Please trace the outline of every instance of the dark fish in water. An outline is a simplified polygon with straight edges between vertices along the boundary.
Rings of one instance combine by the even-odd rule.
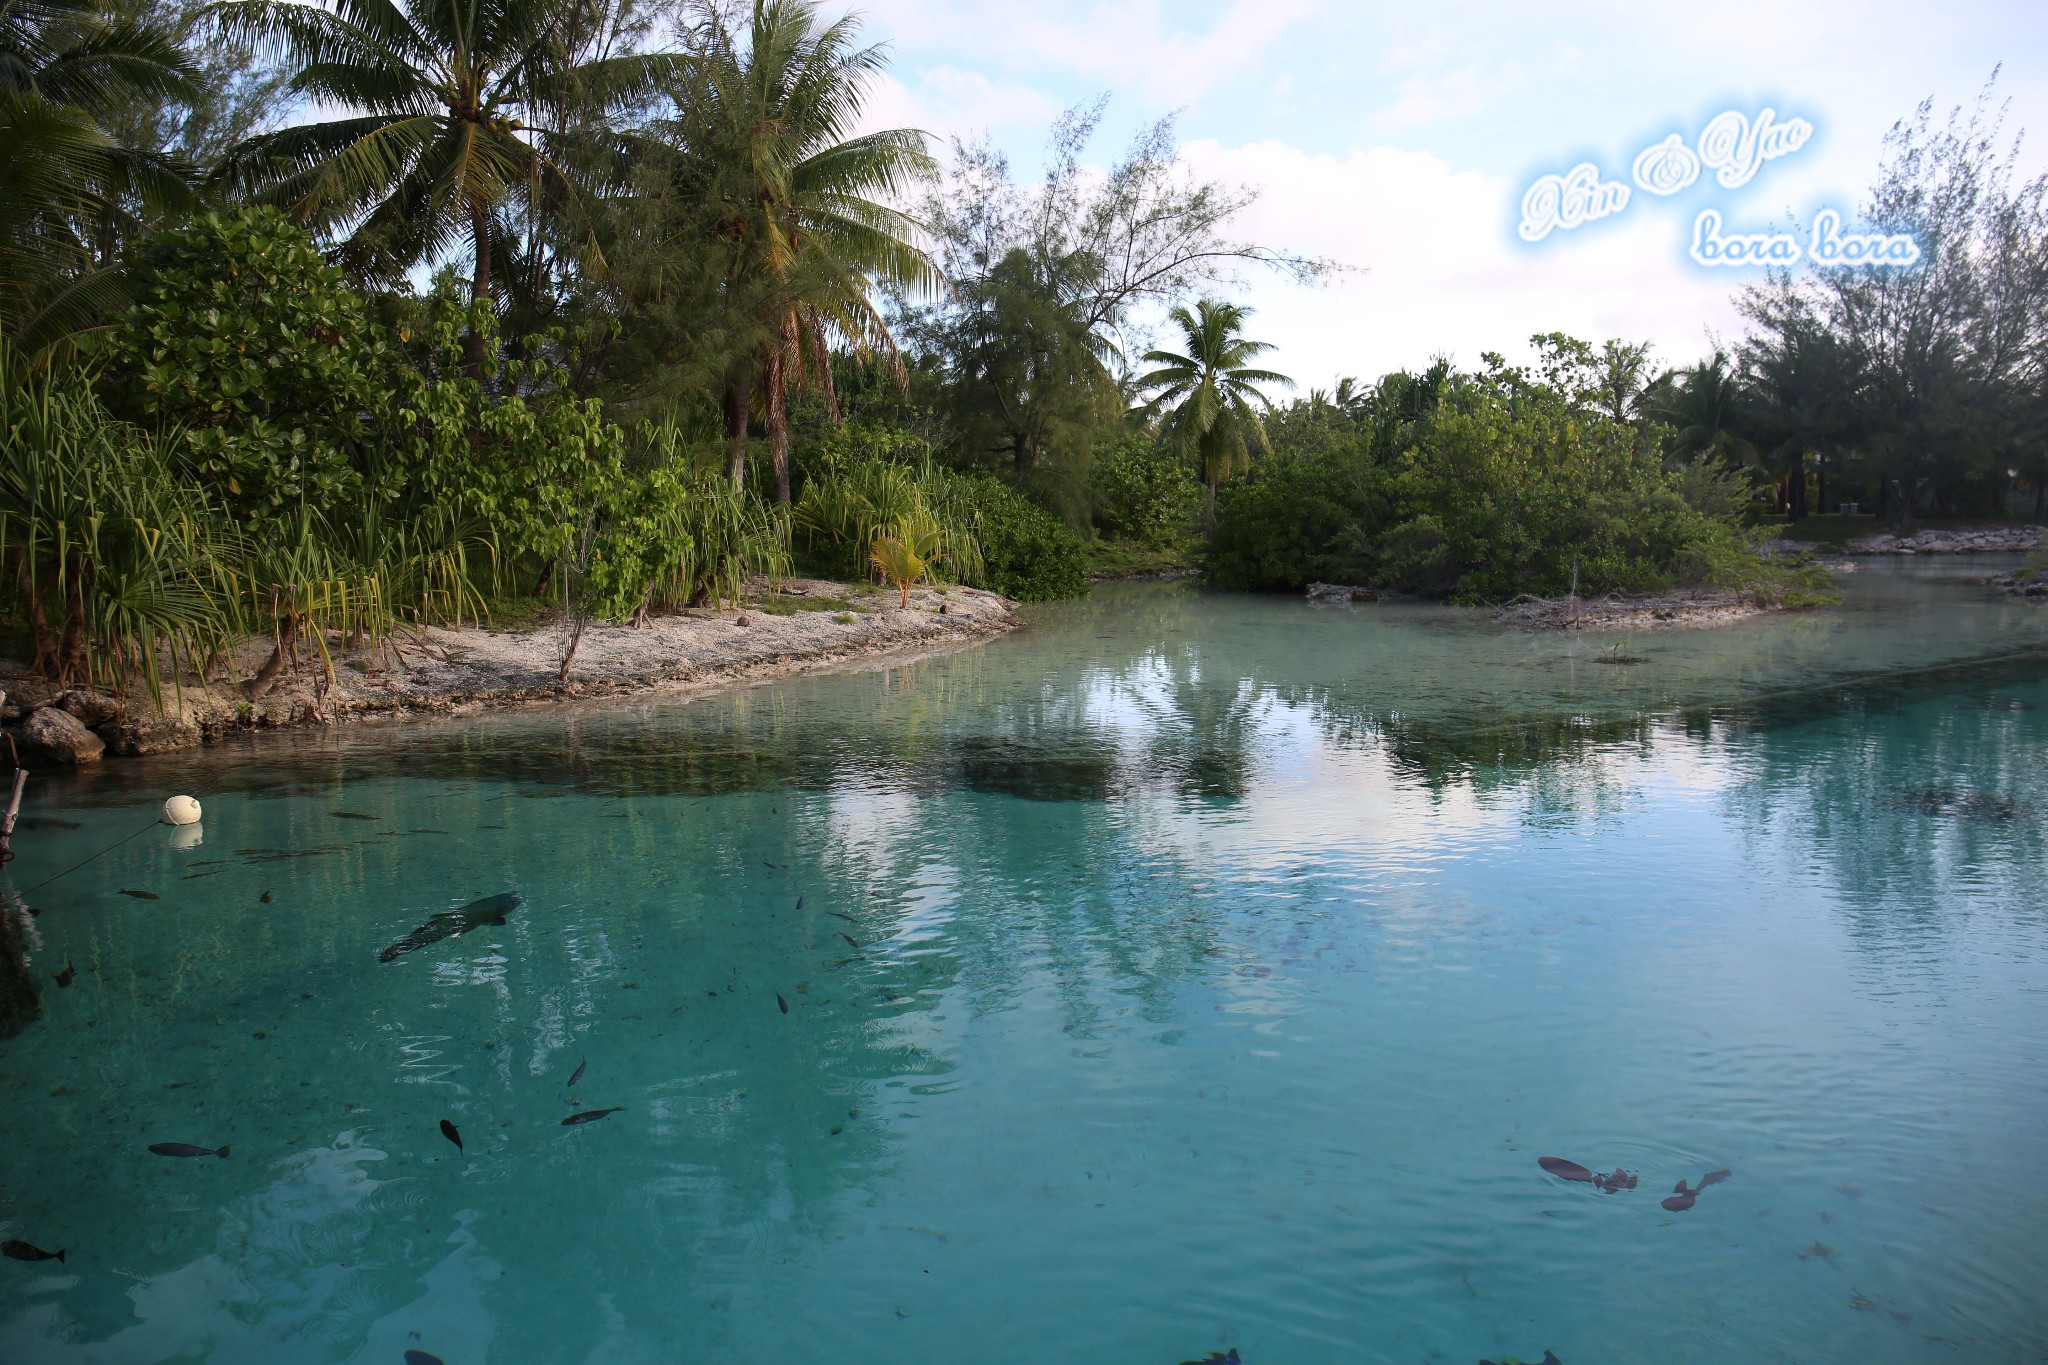
[[[1551,1350],[1546,1349],[1542,1361],[1536,1365],[1563,1365]],[[1514,1357],[1507,1357],[1499,1365],[1522,1365]],[[1495,1362],[1483,1360],[1478,1365],[1497,1365]]]
[[[1238,1351],[1234,1347],[1225,1352],[1213,1352],[1199,1360],[1182,1361],[1181,1365],[1241,1365],[1241,1359]]]
[[[1725,1169],[1721,1169],[1704,1174],[1695,1190],[1702,1190],[1709,1186],[1726,1180],[1732,1176],[1732,1171]]]
[[[851,923],[859,922],[854,916],[841,912],[826,912],[829,914]]]
[[[341,810],[330,812],[334,817],[362,821],[374,821],[380,819],[377,815]]]
[[[463,1142],[457,1127],[451,1120],[445,1119],[440,1120],[439,1127],[442,1134],[445,1138],[457,1146],[458,1150],[463,1150]]]
[[[64,1248],[54,1252],[46,1251],[24,1241],[11,1239],[0,1243],[0,1253],[12,1259],[29,1262],[34,1262],[54,1259],[62,1263],[66,1262],[67,1252]]]
[[[579,1125],[600,1120],[612,1113],[623,1111],[623,1107],[609,1108],[582,1112],[568,1116],[561,1122],[563,1126]]]
[[[160,1156],[184,1158],[189,1157],[214,1156],[225,1159],[230,1155],[230,1148],[224,1145],[216,1149],[210,1149],[187,1143],[173,1142],[151,1144],[149,1151]]]
[[[839,936],[851,947],[857,951],[860,949],[860,944],[851,936],[841,931]]]
[[[157,900],[161,898],[158,894],[144,890],[122,888],[119,893],[134,898],[148,900]]]
[[[789,1007],[785,998],[778,992],[776,998],[780,1012],[786,1015],[789,1011]]]
[[[1668,1211],[1686,1211],[1694,1206],[1698,1192],[1687,1188],[1685,1182],[1680,1181],[1676,1192],[1661,1201],[1661,1206]]]
[[[266,904],[273,903],[273,895],[271,891],[267,890],[259,896],[259,901]]]
[[[379,960],[388,963],[407,952],[488,925],[504,925],[506,915],[523,903],[519,893],[507,892],[477,900],[461,908],[440,913],[382,951]]]
[[[568,1087],[574,1087],[580,1080],[584,1073],[587,1066],[587,1060],[580,1062],[567,1083]]]
[[[67,959],[67,965],[65,969],[53,977],[59,988],[67,988],[75,978],[75,968]]]
[[[1597,1183],[1597,1178],[1590,1170],[1575,1162],[1560,1158],[1546,1156],[1539,1158],[1539,1165],[1544,1171],[1569,1181],[1585,1183]]]
[[[418,1349],[407,1349],[404,1354],[405,1365],[446,1365],[440,1357]]]
[[[82,827],[80,822],[53,817],[41,817],[25,816],[18,819],[19,828],[27,830],[57,829],[62,830],[76,830]]]
[[[804,897],[800,895],[795,905],[794,909],[800,911],[804,905]]]

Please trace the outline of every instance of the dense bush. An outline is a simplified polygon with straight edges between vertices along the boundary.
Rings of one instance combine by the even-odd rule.
[[[954,504],[968,509],[983,563],[982,572],[967,581],[1018,600],[1035,601],[1083,596],[1088,592],[1084,548],[1078,537],[1059,519],[988,474],[952,476]]]
[[[1152,549],[1181,543],[1192,534],[1202,506],[1202,489],[1190,464],[1167,450],[1143,432],[1124,427],[1101,443],[1088,477],[1094,498],[1094,524],[1099,533]]]
[[[1207,549],[1208,574],[1219,587],[1292,590],[1314,579],[1363,583],[1466,603],[1501,602],[1516,596],[1646,590],[1675,585],[1734,585],[1768,593],[1811,593],[1816,585],[1763,564],[1738,527],[1741,481],[1707,467],[1665,468],[1663,429],[1610,416],[1569,388],[1493,360],[1479,375],[1438,375],[1427,385],[1397,383],[1362,401],[1355,419],[1326,408],[1314,426],[1320,438],[1269,463],[1223,500]]]
[[[357,496],[364,451],[379,440],[377,427],[394,378],[394,355],[369,322],[365,302],[321,256],[304,230],[272,207],[204,214],[140,242],[131,264],[133,304],[109,343],[106,368],[109,406],[143,426],[175,434],[191,467],[242,509],[262,514],[304,496],[326,505]]]
[[[1324,461],[1282,459],[1257,467],[1253,475],[1228,490],[1220,502],[1207,553],[1207,573],[1216,586],[1239,591],[1297,590],[1313,580],[1350,577],[1345,571],[1366,520],[1367,504],[1356,473]]]

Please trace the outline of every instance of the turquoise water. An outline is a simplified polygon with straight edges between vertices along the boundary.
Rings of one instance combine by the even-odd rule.
[[[1918,561],[1857,573],[1841,611],[1631,638],[1515,635],[1445,608],[1326,608],[1149,584],[1035,612],[1029,631],[945,658],[698,699],[342,730],[36,778],[10,882],[26,899],[41,1015],[0,1046],[0,1236],[69,1251],[66,1263],[0,1261],[0,1361],[398,1362],[408,1348],[470,1362],[1180,1362],[1235,1347],[1247,1365],[1559,1358],[1568,1365],[1632,1362],[2033,1362],[2048,1357],[2048,763],[2048,613],[1970,583],[1985,570]],[[508,920],[380,963],[378,951],[441,911],[508,888],[525,898]],[[1539,1154],[1640,1173],[1639,1188],[1609,1195],[1545,1175]],[[204,798],[203,843],[147,822],[173,791]],[[1673,1182],[1732,1170],[1684,1213],[1659,1207]],[[159,1141],[232,1146],[228,1160],[152,1156]]]

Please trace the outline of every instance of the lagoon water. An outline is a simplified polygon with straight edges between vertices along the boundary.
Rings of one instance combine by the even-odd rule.
[[[1028,631],[948,657],[713,696],[292,736],[34,780],[10,880],[31,907],[42,1015],[0,1046],[0,1235],[69,1251],[66,1263],[0,1261],[0,1361],[73,1362],[479,1362],[1181,1362],[1236,1347],[1246,1365],[1470,1362],[1554,1351],[1565,1364],[2039,1362],[2048,1338],[2048,612],[1980,587],[1985,562],[1866,565],[1838,611],[1631,637],[1504,634],[1479,615],[1423,606],[1329,607],[1139,584],[1033,612]],[[378,951],[439,912],[509,888],[525,899],[509,920],[380,963]],[[1544,1174],[1539,1155],[1639,1173],[1638,1189],[1608,1194]],[[174,791],[204,799],[200,845],[149,821]],[[1676,1180],[1731,1170],[1683,1213],[1659,1207]],[[228,1159],[152,1156],[158,1141],[231,1145]]]

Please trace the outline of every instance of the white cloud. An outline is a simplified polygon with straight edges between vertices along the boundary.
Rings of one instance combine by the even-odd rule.
[[[1597,340],[1609,336],[1653,340],[1666,363],[1686,362],[1707,350],[1706,330],[1736,331],[1731,297],[1740,280],[1703,277],[1681,261],[1677,220],[1663,215],[1606,226],[1595,235],[1528,250],[1511,241],[1505,225],[1516,186],[1503,179],[1462,171],[1427,153],[1379,147],[1340,157],[1313,155],[1276,140],[1235,147],[1201,140],[1183,148],[1190,163],[1203,175],[1259,188],[1262,196],[1240,224],[1251,239],[1361,268],[1322,288],[1307,289],[1268,278],[1250,278],[1237,296],[1259,310],[1251,333],[1280,344],[1273,365],[1308,385],[1325,385],[1342,373],[1368,378],[1445,353],[1470,366],[1484,349],[1521,356],[1532,333],[1560,330]]]

